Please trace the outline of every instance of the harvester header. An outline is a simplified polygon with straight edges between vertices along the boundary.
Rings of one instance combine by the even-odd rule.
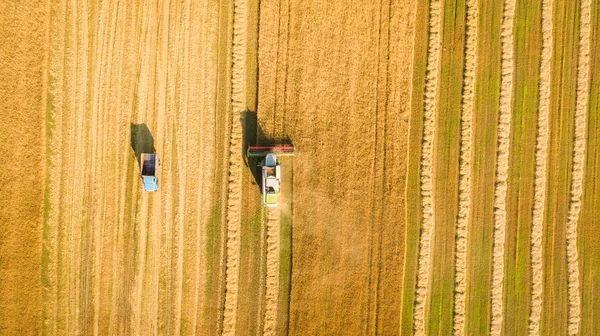
[[[248,146],[247,151],[247,157],[260,157],[265,156],[268,154],[274,154],[278,156],[293,156],[294,150],[294,145],[268,145],[252,146]]]

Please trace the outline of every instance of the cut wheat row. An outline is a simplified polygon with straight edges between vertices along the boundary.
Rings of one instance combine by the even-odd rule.
[[[240,239],[242,183],[242,167],[243,163],[242,152],[242,126],[240,122],[241,113],[246,109],[246,51],[247,29],[247,0],[234,0],[233,44],[232,57],[232,119],[229,149],[229,167],[227,206],[227,226],[225,290],[225,299],[222,331],[222,335],[234,335],[236,330],[240,252]]]
[[[279,285],[279,263],[280,231],[279,210],[275,209],[267,208],[267,240],[266,263],[266,278],[265,309],[263,331],[263,335],[276,335],[278,301]]]
[[[500,335],[502,327],[503,315],[503,303],[504,249],[506,222],[506,201],[508,168],[509,164],[510,132],[512,101],[514,62],[513,31],[515,10],[515,0],[505,0],[501,28],[501,82],[499,107],[495,189],[494,194],[494,222],[492,268],[491,301],[491,318],[490,335]]]
[[[532,273],[531,296],[531,310],[528,331],[530,336],[539,335],[539,331],[543,297],[543,264],[542,247],[543,225],[545,206],[547,172],[547,153],[549,138],[549,119],[551,72],[551,60],[553,49],[553,38],[552,34],[553,28],[552,20],[553,0],[544,0],[542,4],[542,46],[540,68],[539,97],[539,103],[537,121],[537,132],[535,158],[534,202],[532,214],[531,243],[531,269]]]
[[[577,72],[575,122],[575,134],[573,154],[572,180],[568,213],[566,238],[567,244],[568,294],[568,335],[574,335],[578,333],[581,307],[581,301],[579,289],[579,274],[577,244],[577,228],[581,204],[581,196],[583,188],[583,181],[585,158],[588,101],[589,89],[589,64],[591,21],[591,0],[582,0],[580,11],[580,33]]]
[[[466,33],[464,79],[461,113],[461,131],[459,177],[459,193],[458,214],[456,228],[455,257],[456,261],[455,272],[455,285],[454,322],[453,329],[455,335],[464,335],[465,331],[466,274],[467,270],[467,247],[468,229],[471,201],[471,180],[472,134],[472,125],[476,72],[477,19],[478,9],[476,0],[467,0],[466,5]]]
[[[435,223],[434,219],[433,172],[433,152],[435,129],[435,114],[437,107],[437,90],[439,75],[439,59],[441,43],[441,4],[439,0],[430,1],[428,48],[425,85],[423,132],[421,162],[422,227],[419,248],[417,277],[414,312],[414,331],[416,335],[425,335],[425,309],[427,300],[431,259],[431,242]]]

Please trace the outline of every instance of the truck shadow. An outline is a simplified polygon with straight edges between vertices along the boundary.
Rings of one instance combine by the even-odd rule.
[[[131,146],[135,154],[139,166],[140,163],[140,158],[142,153],[155,153],[154,140],[152,135],[149,129],[146,124],[138,124],[130,123],[131,137]]]
[[[292,144],[291,140],[287,137],[276,138],[268,136],[257,121],[257,112],[248,110],[241,113],[240,120],[243,130],[243,156],[245,164],[250,170],[254,178],[254,182],[260,190],[262,180],[260,164],[263,158],[261,157],[247,157],[247,151],[248,145],[264,145],[287,144]]]

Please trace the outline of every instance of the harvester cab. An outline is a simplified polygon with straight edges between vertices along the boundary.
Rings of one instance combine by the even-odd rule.
[[[141,175],[145,191],[153,192],[157,191],[158,187],[158,179],[157,174],[158,162],[158,158],[157,154],[142,153],[140,158],[141,166]]]
[[[279,203],[281,187],[281,170],[278,156],[293,156],[294,149],[293,145],[278,145],[274,146],[248,146],[247,155],[249,157],[265,157],[259,164],[262,168],[261,191],[262,189],[263,201],[264,205],[271,207],[277,207]]]

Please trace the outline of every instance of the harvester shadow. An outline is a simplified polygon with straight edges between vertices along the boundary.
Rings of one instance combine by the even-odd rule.
[[[152,135],[149,129],[146,124],[138,124],[130,123],[131,137],[131,146],[135,154],[138,164],[140,164],[140,158],[142,153],[155,153],[154,140]]]
[[[247,151],[248,145],[264,145],[287,144],[291,144],[291,140],[287,137],[276,138],[266,135],[262,127],[258,124],[257,115],[255,111],[246,110],[241,114],[240,119],[243,131],[243,156],[245,164],[250,170],[254,178],[254,182],[260,190],[262,178],[260,166],[259,165],[263,158],[257,157],[247,157]]]

